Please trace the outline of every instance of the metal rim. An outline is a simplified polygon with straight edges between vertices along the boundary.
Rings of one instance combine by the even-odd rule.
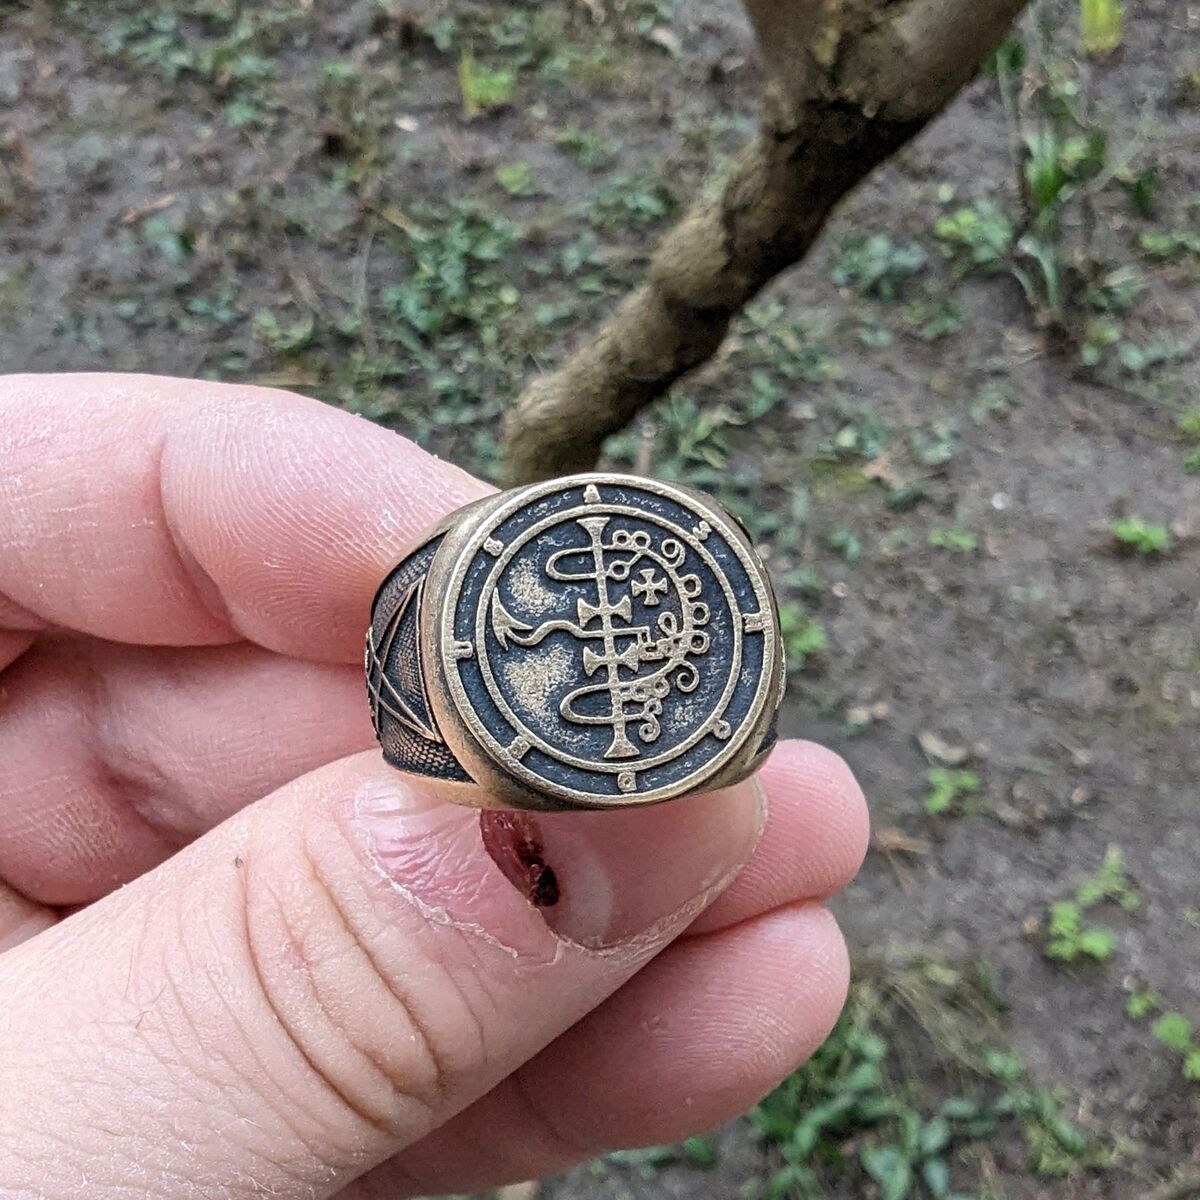
[[[710,499],[684,487],[627,474],[587,473],[536,484],[496,496],[478,509],[470,529],[445,543],[435,565],[438,580],[428,591],[434,599],[427,612],[427,645],[436,652],[425,661],[436,661],[440,687],[432,690],[435,706],[443,695],[451,713],[437,713],[449,738],[458,743],[448,727],[462,732],[462,744],[454,747],[481,785],[543,797],[560,807],[625,807],[655,803],[702,789],[705,784],[730,774],[741,757],[752,758],[755,745],[748,745],[778,701],[779,647],[774,598],[765,570],[743,531]],[[762,617],[763,659],[752,703],[731,736],[712,756],[681,779],[648,791],[615,797],[562,785],[524,766],[480,720],[460,677],[454,620],[467,571],[497,527],[520,510],[546,496],[590,485],[640,490],[672,501],[720,535],[747,575]],[[702,550],[707,566],[721,584],[729,603],[733,588],[710,553]],[[736,689],[741,662],[731,665],[729,684],[716,711],[722,712]],[[676,758],[712,731],[703,726],[683,750],[676,749],[666,760]],[[729,606],[735,622],[743,616],[734,598]],[[570,510],[553,514],[553,524],[568,518]],[[587,760],[584,768],[604,773],[605,768]],[[514,728],[524,726],[513,714]],[[670,528],[663,519],[653,522]],[[483,618],[476,612],[473,625]],[[650,514],[635,512],[643,520]]]

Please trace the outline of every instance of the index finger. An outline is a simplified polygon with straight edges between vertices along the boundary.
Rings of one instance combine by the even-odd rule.
[[[326,661],[352,661],[359,656],[372,593],[386,571],[445,513],[487,492],[487,486],[393,433],[312,399],[266,388],[130,375],[27,375],[0,378],[0,630],[24,631],[60,627],[112,640],[141,644],[200,645],[247,639],[279,653]]]

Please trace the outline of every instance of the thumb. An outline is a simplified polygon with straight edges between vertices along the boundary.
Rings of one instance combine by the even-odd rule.
[[[0,1196],[99,1200],[329,1196],[365,1170],[425,1135],[491,1088],[614,991],[680,931],[733,876],[753,849],[762,815],[754,784],[642,811],[554,816],[484,813],[439,803],[436,789],[390,771],[373,752],[342,760],[294,782],[242,812],[150,874],[0,958]]]

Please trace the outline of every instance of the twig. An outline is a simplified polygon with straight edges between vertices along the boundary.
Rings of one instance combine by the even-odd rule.
[[[377,228],[377,217],[371,216],[364,234],[357,262],[355,276],[355,287],[356,303],[364,344],[372,361],[377,359],[379,354],[379,346],[370,311],[369,280],[370,257]]]

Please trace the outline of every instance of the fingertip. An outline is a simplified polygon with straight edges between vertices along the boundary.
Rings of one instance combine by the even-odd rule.
[[[825,901],[846,886],[855,876],[865,856],[869,839],[869,816],[863,792],[845,761],[834,752],[812,742],[788,741],[778,744],[758,776],[768,801],[766,826],[754,855],[727,892],[691,926],[690,933],[706,933],[767,912],[772,908],[803,901]]]
[[[810,819],[821,818],[824,841],[830,852],[827,868],[827,890],[814,892],[811,898],[825,899],[844,888],[856,875],[866,856],[870,837],[870,814],[865,794],[852,769],[841,755],[818,743],[797,739],[780,742],[763,768],[762,783],[769,797],[779,797],[778,803],[786,806],[790,796],[792,809],[797,810],[807,802],[811,804]]]

